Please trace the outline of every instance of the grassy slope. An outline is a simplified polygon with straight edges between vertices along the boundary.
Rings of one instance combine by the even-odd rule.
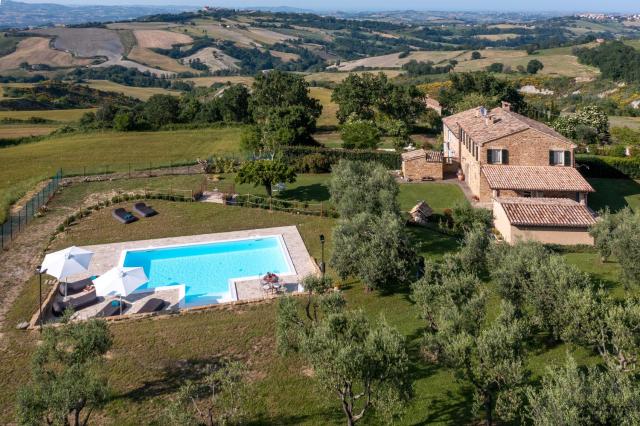
[[[85,112],[95,111],[95,109],[72,109],[68,110],[45,110],[23,111],[0,111],[0,119],[6,118],[26,120],[33,117],[62,122],[69,122],[78,120]]]
[[[608,206],[614,212],[628,206],[632,208],[636,212],[640,211],[640,184],[636,181],[628,179],[588,179],[596,192],[589,195],[589,206],[596,211],[603,209]]]
[[[640,117],[632,117],[614,116],[609,117],[611,127],[628,127],[636,130],[640,130]]]
[[[294,355],[280,357],[274,353],[274,304],[263,304],[231,310],[219,310],[156,321],[113,324],[114,344],[108,363],[108,379],[114,390],[114,399],[93,419],[99,424],[125,421],[134,424],[147,423],[161,414],[166,402],[190,373],[189,365],[215,360],[219,357],[241,359],[249,365],[254,388],[249,408],[252,418],[260,422],[284,424],[343,424],[337,400],[317,391],[300,358]],[[109,208],[96,213],[72,228],[64,238],[54,241],[54,248],[78,245],[285,225],[297,225],[312,256],[320,256],[318,234],[331,235],[332,220],[200,203],[175,203],[154,201],[154,206],[162,213],[153,219],[140,221],[125,228],[111,220]],[[411,352],[416,397],[409,408],[403,424],[435,423],[458,424],[470,422],[472,402],[467,388],[456,381],[450,371],[427,364],[421,359],[417,350],[422,326],[405,291],[389,296],[363,292],[359,284],[346,281],[345,293],[350,307],[364,309],[373,319],[382,315],[407,337]],[[37,285],[28,286],[10,313],[6,335],[9,342],[8,349],[0,354],[0,375],[15,378],[0,389],[0,412],[5,416],[11,415],[16,389],[29,378],[25,373],[38,334],[20,332],[11,328],[11,324],[29,316],[35,307]],[[65,189],[51,206],[59,209],[91,192],[102,191],[113,185],[162,187],[189,178],[179,177],[85,184]],[[411,228],[410,232],[420,254],[436,258],[457,247],[458,241],[427,229]],[[532,350],[528,364],[536,378],[549,363],[560,362],[569,350],[582,362],[588,359],[586,351],[560,346]],[[606,280],[615,277],[615,264],[601,265],[593,253],[567,254],[568,260]],[[331,252],[331,240],[329,236],[326,251]],[[443,193],[442,205],[450,194]],[[314,185],[310,179],[305,185]]]
[[[161,88],[151,87],[137,87],[127,86],[105,80],[93,80],[89,82],[88,86],[95,89],[120,93],[145,101],[155,94],[168,94],[178,96],[182,93],[181,92],[169,90]]]
[[[19,124],[12,124],[4,125],[0,124],[0,139],[12,139],[33,136],[40,136],[49,134],[58,128],[58,126],[52,125]]]
[[[52,175],[57,169],[62,168],[70,173],[83,173],[83,167],[87,167],[87,172],[98,172],[108,165],[110,170],[121,171],[127,170],[130,162],[134,169],[148,167],[151,163],[156,165],[191,161],[198,157],[205,157],[214,153],[236,153],[239,145],[239,128],[223,128],[156,132],[136,132],[122,133],[112,132],[83,134],[52,138],[39,142],[0,149],[0,164],[11,165],[0,168],[0,222],[4,221],[4,213],[9,202],[14,200],[34,185],[38,181]]]
[[[322,115],[318,118],[318,126],[338,126],[336,115],[339,106],[331,101],[332,90],[319,87],[313,87],[309,89],[311,97],[318,99],[321,103],[323,107]]]

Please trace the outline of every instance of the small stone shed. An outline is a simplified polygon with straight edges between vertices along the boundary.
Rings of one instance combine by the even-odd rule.
[[[402,174],[404,179],[408,181],[442,180],[444,173],[444,157],[442,152],[438,151],[429,151],[421,149],[410,151],[402,154]]]
[[[428,218],[434,213],[431,207],[424,201],[420,201],[417,205],[413,207],[409,213],[411,217],[411,221],[415,223],[420,225],[424,225],[428,222]]]

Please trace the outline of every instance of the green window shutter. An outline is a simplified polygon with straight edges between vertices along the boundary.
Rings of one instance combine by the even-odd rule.
[[[507,149],[503,149],[502,152],[502,164],[508,164],[509,162],[509,154]]]
[[[564,165],[567,166],[571,166],[571,151],[565,151],[564,154]]]
[[[551,149],[549,152],[549,165],[555,165],[554,162],[554,153]]]

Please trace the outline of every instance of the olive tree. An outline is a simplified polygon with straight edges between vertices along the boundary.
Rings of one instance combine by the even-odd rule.
[[[21,388],[17,396],[17,420],[19,424],[30,425],[50,424],[79,426],[87,424],[93,410],[101,406],[107,401],[109,392],[106,380],[98,373],[104,361],[104,356],[113,343],[106,322],[93,319],[85,322],[68,323],[66,315],[64,325],[60,327],[45,327],[42,337],[42,342],[37,348],[32,360],[32,382]]]
[[[272,197],[272,184],[279,182],[284,182],[293,183],[296,179],[296,174],[294,170],[281,160],[256,160],[244,163],[238,171],[236,178],[236,182],[242,184],[247,183],[251,183],[256,186],[263,186],[268,196]]]
[[[391,420],[402,412],[405,403],[411,396],[412,389],[409,373],[409,360],[404,337],[397,331],[382,321],[372,324],[361,311],[347,311],[330,315],[314,328],[304,340],[304,353],[311,365],[321,387],[332,395],[337,395],[348,425],[354,425],[370,413],[384,420]]]

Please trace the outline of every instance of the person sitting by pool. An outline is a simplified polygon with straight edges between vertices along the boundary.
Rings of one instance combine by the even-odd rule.
[[[267,272],[267,273],[263,278],[264,281],[268,283],[276,283],[279,281],[279,277],[275,274],[270,272]]]

